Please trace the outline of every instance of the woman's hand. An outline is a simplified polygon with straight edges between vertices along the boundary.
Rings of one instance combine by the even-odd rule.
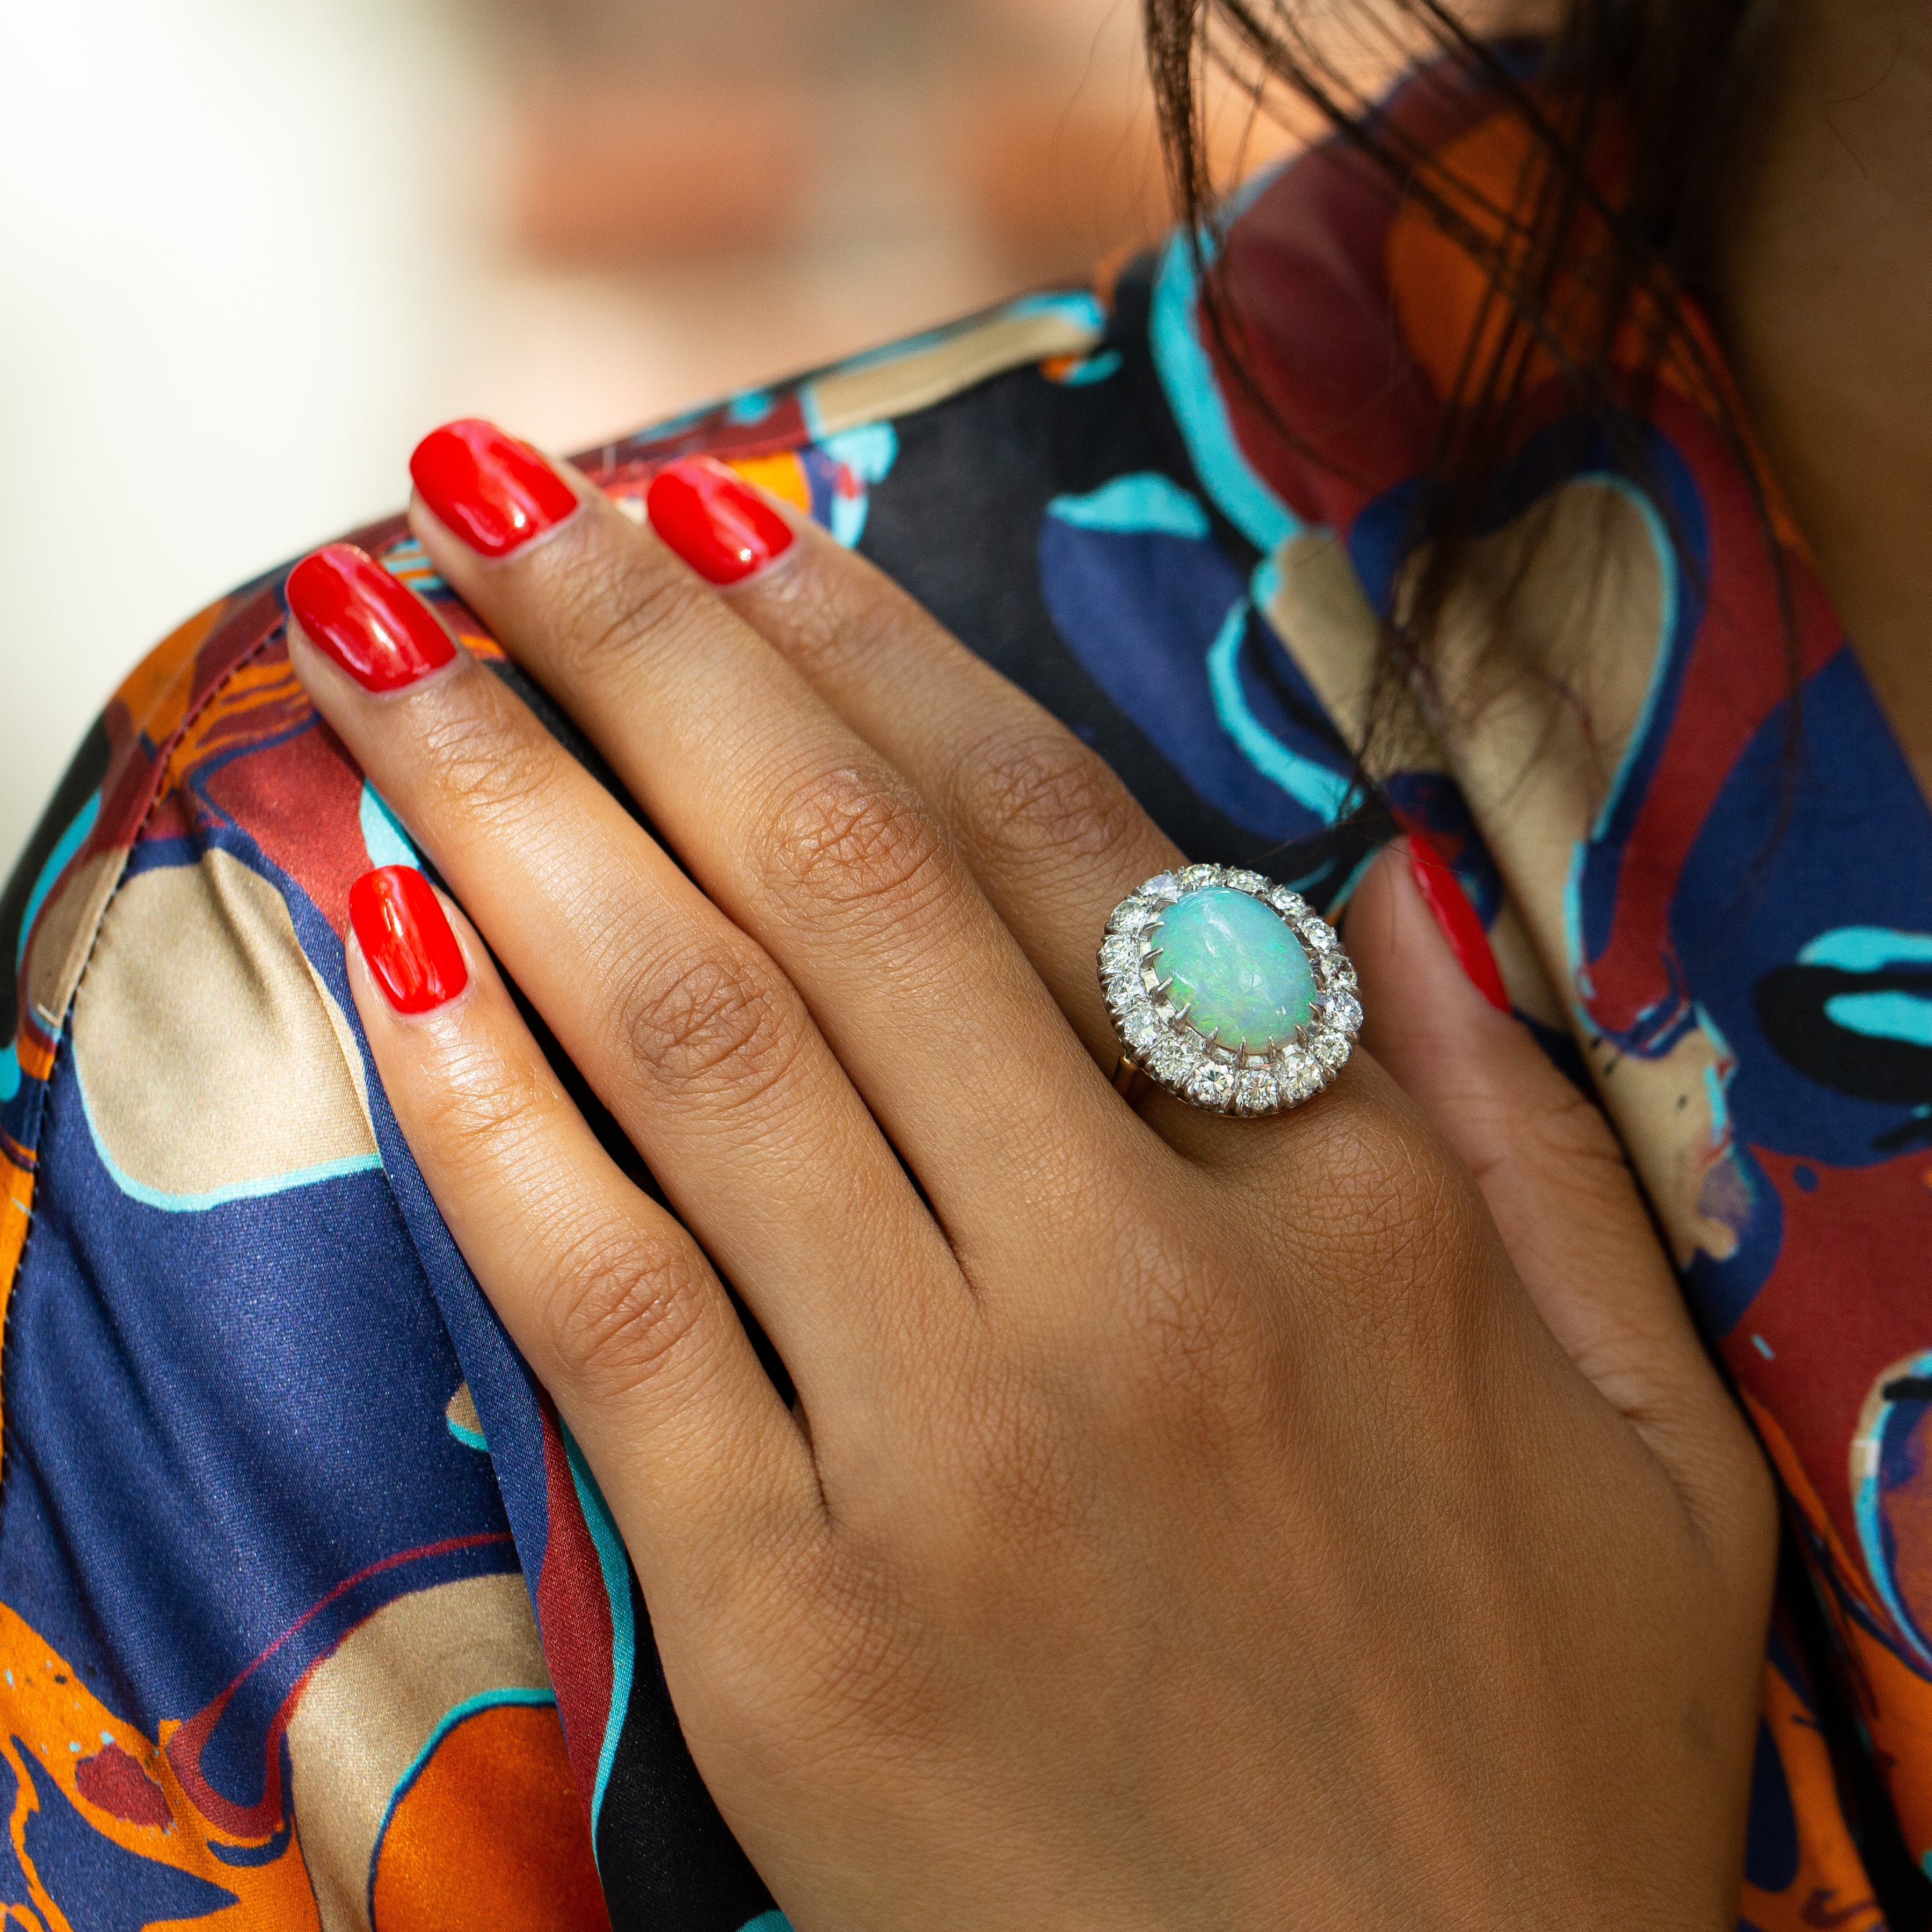
[[[728,1822],[800,1932],[1533,1923],[1722,1926],[1733,1922],[1775,1526],[1767,1477],[1697,1343],[1608,1130],[1458,970],[1402,866],[1378,866],[1351,921],[1372,1046],[1316,1102],[1259,1122],[1121,1100],[1093,960],[1112,905],[1178,856],[1096,758],[862,562],[715,469],[683,466],[654,486],[652,520],[712,582],[576,478],[474,428],[419,455],[414,521],[439,570],[590,735],[668,842],[664,850],[388,579],[323,560],[291,581],[294,658],[309,692],[476,922],[392,882],[387,935],[350,947],[356,999],[388,1095],[456,1240],[590,1460],[638,1565],[671,1692],[694,1760]],[[498,977],[491,951],[536,1005],[661,1181],[676,1219],[625,1180],[569,1104]],[[760,1369],[719,1278],[743,1296],[796,1384],[789,1410]]]

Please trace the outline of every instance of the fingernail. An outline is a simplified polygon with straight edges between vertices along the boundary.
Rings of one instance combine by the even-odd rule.
[[[1512,1008],[1485,930],[1454,868],[1437,848],[1423,834],[1412,832],[1408,836],[1408,860],[1412,878],[1452,951],[1473,984],[1493,1007],[1508,1014]]]
[[[686,562],[712,584],[721,586],[735,584],[770,563],[790,546],[795,533],[768,502],[723,464],[708,458],[693,458],[673,463],[653,478],[646,495],[647,515],[656,534]]]
[[[432,432],[418,446],[410,459],[410,472],[418,494],[439,519],[484,557],[501,558],[566,519],[580,506],[576,494],[538,452],[483,419],[454,421]]]
[[[290,574],[284,591],[289,610],[309,638],[368,692],[380,693],[401,688],[452,662],[457,646],[430,609],[365,553],[353,545],[337,543],[303,559]]]
[[[365,961],[392,1009],[410,1016],[427,1013],[457,998],[466,988],[469,975],[460,947],[434,890],[414,867],[394,865],[364,874],[351,886],[349,900],[350,919]]]

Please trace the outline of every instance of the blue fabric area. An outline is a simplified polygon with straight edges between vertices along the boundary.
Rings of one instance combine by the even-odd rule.
[[[0,1830],[0,1906],[31,1904],[26,1875],[15,1849],[10,1830]],[[17,1808],[19,1782],[9,1761],[0,1756],[0,1815],[10,1821]],[[24,1756],[29,1755],[16,1738],[14,1748]]]
[[[1802,692],[1803,740],[1789,820],[1782,827],[1788,707],[1773,712],[1732,770],[1687,860],[1674,896],[1671,936],[1684,971],[1738,1061],[1729,1099],[1742,1132],[1754,1144],[1834,1167],[1866,1166],[1887,1156],[1875,1144],[1910,1119],[1911,1101],[1885,1102],[1819,1084],[1777,1052],[1761,1027],[1754,995],[1761,978],[1774,969],[1819,960],[1815,943],[1837,930],[1878,928],[1901,936],[1932,928],[1932,844],[1924,800],[1848,647],[1808,679]],[[1893,951],[1903,963],[1912,950],[1902,936]]]
[[[220,1705],[221,1721],[192,1761],[224,1797],[244,1805],[259,1799],[272,1767],[288,1790],[286,1742],[273,1745],[274,1726],[297,1681],[352,1624],[400,1595],[463,1576],[512,1571],[517,1562],[490,1465],[449,1436],[443,1414],[462,1372],[379,1170],[205,1212],[159,1214],[116,1185],[93,1150],[70,1049],[62,1049],[51,1084],[33,1080],[8,1119],[40,1156],[34,1225],[10,1301],[5,1355],[8,1479],[0,1510],[0,1594],[97,1696],[150,1733]],[[233,1902],[227,1892],[121,1851],[59,1794],[43,1787],[29,1828],[29,1855],[76,1928],[196,1920]],[[353,1023],[339,941],[313,905],[244,835],[232,827],[137,848],[129,872],[191,863],[218,843],[278,886],[311,964]],[[287,1849],[286,1821],[263,1847],[215,1848],[232,1864],[263,1864]],[[0,1904],[27,1896],[10,1849],[0,1843]]]
[[[13,1297],[4,1359],[10,1474],[0,1510],[0,1595],[40,1630],[104,1700],[152,1734],[161,1718],[188,1720],[247,1673],[202,1754],[201,1769],[218,1791],[242,1805],[262,1797],[272,1724],[298,1678],[357,1622],[399,1595],[463,1576],[514,1570],[518,1561],[491,1466],[450,1436],[444,1412],[465,1372],[385,1174],[374,1168],[193,1214],[163,1213],[130,1197],[104,1166],[84,1115],[70,1045],[63,1045],[50,1088],[34,1227]],[[140,848],[130,871],[193,862],[216,842],[278,886],[309,960],[354,1024],[340,940],[303,892],[244,835],[235,831]],[[373,1110],[388,1113],[364,1056]]]
[[[1140,487],[1130,496],[1076,498],[1084,521],[1049,512],[1040,526],[1040,561],[1042,596],[1058,632],[1087,671],[1204,800],[1246,830],[1284,841],[1310,836],[1328,823],[1325,796],[1298,796],[1291,782],[1298,772],[1337,793],[1346,788],[1348,762],[1330,739],[1311,727],[1322,714],[1292,659],[1252,610],[1244,577],[1212,542],[1174,533],[1178,496]],[[1275,768],[1265,770],[1234,736],[1218,698],[1210,658],[1231,624],[1238,628],[1232,662],[1223,668],[1239,694],[1240,716],[1277,754]],[[1136,508],[1157,519],[1154,528],[1120,528],[1120,518]]]
[[[534,1606],[548,1532],[548,1506],[542,1415],[535,1384],[456,1245],[401,1135],[392,1110],[371,1070],[368,1095],[392,1209],[399,1216],[411,1246],[412,1268],[426,1283],[470,1390],[488,1449],[488,1462],[445,1430],[445,1438],[477,1469],[489,1472],[516,1545]]]
[[[38,1804],[26,1825],[26,1847],[40,1882],[75,1932],[142,1932],[150,1924],[205,1918],[236,1903],[236,1895],[205,1880],[128,1852],[94,1828],[80,1815],[57,1784],[18,1743]]]
[[[449,1436],[443,1410],[463,1375],[381,1174],[370,1173],[192,1216],[161,1214],[128,1198],[103,1169],[73,1096],[71,1049],[64,1046],[51,1090],[44,1185],[10,1316],[4,1365],[10,1467],[0,1514],[0,1594],[80,1672],[95,1694],[153,1734],[159,1719],[192,1717],[349,1580],[412,1551],[467,1537],[503,1538],[507,1526],[490,1467]],[[202,1760],[206,1775],[236,1803],[261,1798],[270,1724],[298,1678],[356,1622],[393,1597],[456,1576],[514,1568],[514,1549],[500,1540],[385,1569],[338,1598],[256,1669],[232,1702]]]
[[[1796,1816],[1781,1762],[1768,1726],[1760,1719],[1754,1751],[1746,1852],[1745,1878],[1749,1884],[1774,1894],[1785,1890],[1797,1877],[1800,1856]]]

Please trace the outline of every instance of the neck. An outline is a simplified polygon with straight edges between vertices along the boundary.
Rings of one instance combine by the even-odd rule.
[[[1718,274],[1720,328],[1749,414],[1874,688],[1930,798],[1932,793],[1932,11],[1918,0],[1787,0],[1766,41],[1728,182]]]

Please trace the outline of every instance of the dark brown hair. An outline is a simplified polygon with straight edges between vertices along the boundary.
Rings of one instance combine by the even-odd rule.
[[[1335,134],[1465,249],[1484,276],[1487,295],[1442,420],[1409,536],[1412,572],[1390,652],[1424,674],[1434,627],[1480,526],[1490,486],[1513,451],[1528,374],[1553,361],[1576,394],[1576,420],[1594,428],[1640,484],[1647,390],[1666,366],[1730,443],[1752,489],[1778,580],[1796,732],[1798,635],[1761,479],[1694,308],[1709,291],[1718,182],[1746,70],[1750,0],[1561,0],[1534,56],[1474,34],[1439,0],[1358,0],[1352,22],[1360,36],[1375,36],[1457,85],[1477,84],[1522,122],[1530,158],[1510,206],[1500,208],[1474,183],[1460,180],[1352,80],[1337,50],[1334,0],[1317,32],[1298,0],[1144,0],[1148,50],[1174,202],[1198,237],[1212,235],[1219,214],[1209,137],[1210,80],[1218,69],[1266,110],[1283,92],[1315,110]],[[1238,375],[1266,321],[1237,313],[1214,264],[1226,258],[1197,239],[1204,317]],[[1252,374],[1241,378],[1258,400],[1263,386]]]

